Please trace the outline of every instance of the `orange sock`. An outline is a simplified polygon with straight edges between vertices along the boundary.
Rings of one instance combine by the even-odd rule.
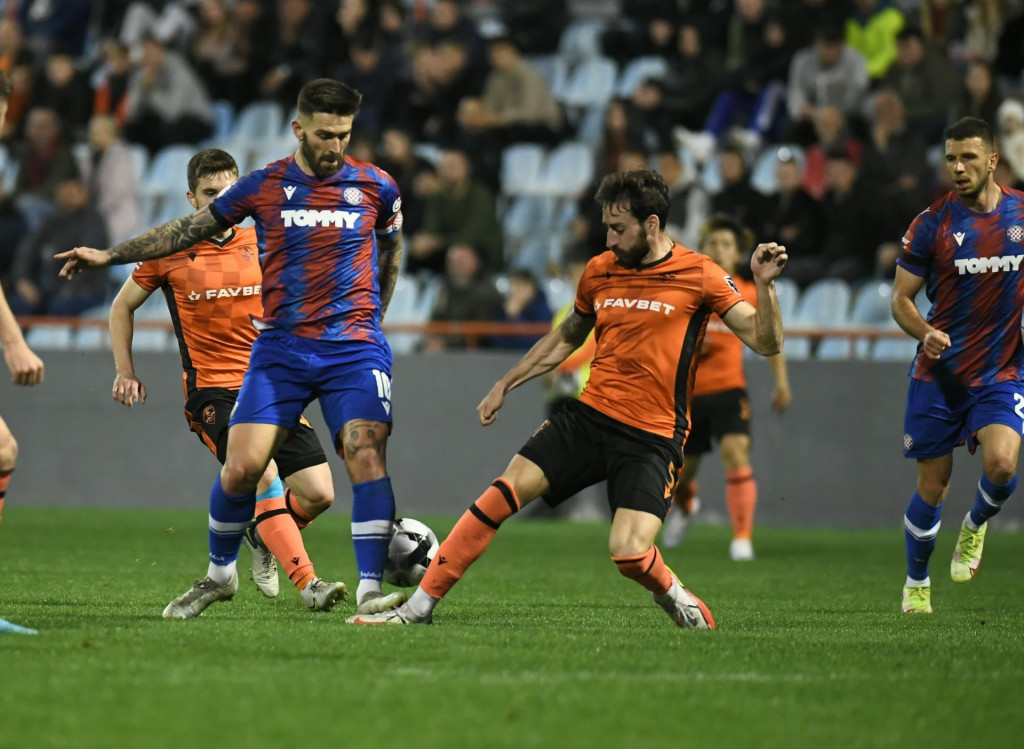
[[[683,515],[687,517],[693,514],[694,510],[694,504],[697,494],[697,484],[696,480],[692,479],[684,482],[678,482],[673,496],[673,500],[678,508],[682,510]]]
[[[757,485],[750,465],[742,468],[726,471],[726,502],[732,521],[734,538],[749,540],[752,535],[754,517],[757,500]]]
[[[510,517],[521,508],[512,486],[502,479],[497,479],[462,516],[439,548],[419,586],[433,597],[441,599],[461,577],[471,564],[483,554],[502,522]]]
[[[314,567],[307,553],[298,527],[286,505],[284,497],[272,497],[256,502],[256,527],[262,542],[284,568],[290,580],[301,590],[315,577]]]
[[[656,546],[652,545],[644,554],[634,556],[612,557],[622,575],[637,582],[648,590],[659,595],[666,593],[672,586],[673,574],[665,564],[661,555]]]
[[[12,471],[0,472],[0,521],[2,521],[2,512],[6,490],[9,484]]]
[[[307,513],[294,498],[290,488],[286,488],[284,497],[285,505],[295,524],[300,531],[305,529],[315,518]]]

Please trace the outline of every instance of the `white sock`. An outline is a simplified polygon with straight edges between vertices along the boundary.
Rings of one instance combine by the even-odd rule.
[[[440,601],[418,586],[405,605],[411,613],[419,618],[424,618],[431,615],[433,610]]]
[[[226,565],[216,565],[211,562],[208,567],[208,571],[207,575],[219,585],[227,585],[232,579],[236,577],[236,561],[232,561]]]
[[[357,604],[362,603],[367,594],[373,592],[382,593],[381,581],[368,578],[361,578],[357,587],[356,596]]]
[[[930,577],[927,577],[923,580],[914,580],[908,576],[905,585],[908,587],[930,587]]]

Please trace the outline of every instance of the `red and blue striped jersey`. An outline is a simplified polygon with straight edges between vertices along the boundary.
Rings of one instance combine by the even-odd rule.
[[[932,305],[927,317],[929,323],[949,336],[952,347],[937,360],[930,359],[919,350],[909,372],[912,377],[923,381],[950,380],[969,387],[1022,379],[1024,364],[1020,329],[1024,295],[1024,192],[1002,187],[1002,195],[996,208],[990,213],[980,214],[967,209],[952,190],[916,217],[903,238],[903,251],[898,261],[899,266],[925,280],[926,294]]]
[[[377,236],[391,235],[401,230],[401,199],[394,179],[378,167],[346,156],[340,170],[324,180],[304,173],[291,156],[243,176],[211,204],[212,214],[225,225],[235,225],[249,215],[254,219],[263,278],[263,316],[253,320],[258,329],[279,329],[317,340],[357,340],[382,342]]]

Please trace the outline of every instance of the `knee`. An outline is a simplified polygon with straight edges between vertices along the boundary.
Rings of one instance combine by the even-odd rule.
[[[264,467],[251,465],[244,461],[228,459],[222,468],[221,473],[221,481],[222,489],[228,494],[240,494],[255,490],[264,471]]]
[[[333,487],[315,487],[311,489],[306,489],[301,496],[303,508],[306,512],[315,517],[321,514],[331,507],[335,498],[334,495]]]
[[[12,471],[15,465],[18,453],[18,445],[13,435],[8,434],[5,438],[0,438],[0,472]]]
[[[1001,485],[1008,483],[1016,473],[1016,462],[1011,455],[1007,453],[994,456],[985,461],[984,471],[989,480],[994,484]]]
[[[940,504],[945,500],[948,493],[949,485],[948,478],[944,480],[938,477],[924,476],[918,478],[917,490],[920,496],[928,503],[934,505]]]
[[[648,538],[643,538],[635,534],[614,537],[609,540],[609,553],[612,558],[631,557],[645,554],[652,546],[652,539]]]

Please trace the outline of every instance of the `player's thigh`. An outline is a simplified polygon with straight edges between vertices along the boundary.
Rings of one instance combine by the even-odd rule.
[[[293,429],[274,455],[274,459],[277,464],[280,477],[291,486],[289,479],[298,473],[310,468],[322,465],[327,471],[329,480],[330,475],[325,452],[315,431],[305,417],[301,417],[298,425]]]
[[[202,388],[193,391],[187,399],[184,410],[185,416],[191,430],[200,440],[217,458],[222,465],[226,457],[227,436],[230,417],[236,401],[237,392],[222,388]]]
[[[910,378],[904,422],[903,451],[905,457],[921,460],[937,458],[951,454],[954,448],[964,443],[968,412],[971,404],[970,394],[966,389],[944,388],[938,383]]]
[[[0,415],[0,471],[8,471],[13,470],[17,455],[17,443],[9,428]]]
[[[749,463],[749,457],[751,441],[749,434],[735,433],[725,433],[719,441],[719,448],[724,468],[728,471],[746,467]]]
[[[538,468],[547,482],[547,489],[542,493],[546,502],[552,506],[557,506],[586,488],[607,478],[603,436],[601,434],[600,414],[577,400],[566,403],[562,411],[551,419],[544,421],[516,454]]]
[[[970,410],[967,423],[968,444],[972,446],[975,442],[981,445],[984,470],[991,478],[1008,480],[1015,472],[1019,453],[1021,434],[1024,429],[1024,384],[1016,380],[979,388],[975,391],[976,399]]]
[[[389,426],[382,435],[378,429],[377,437],[387,438],[393,418],[391,399],[391,382],[390,363],[383,358],[370,358],[359,361],[339,364],[325,371],[317,380],[317,393],[322,413],[336,447],[344,447],[346,435],[342,432],[349,422],[378,422]]]
[[[1006,483],[1015,474],[1018,461],[1021,441],[1021,434],[1013,428],[1003,424],[991,424],[984,427],[977,432],[977,441],[981,446],[983,469],[985,473],[994,483],[1001,484]]]
[[[259,423],[236,423],[229,429],[226,453],[225,468],[228,474],[237,477],[242,475],[255,481],[261,477],[275,454],[288,435],[288,430],[275,424]]]
[[[521,509],[539,497],[546,495],[550,490],[550,485],[542,469],[535,463],[519,454],[515,454],[501,477],[511,485],[518,501]]]

